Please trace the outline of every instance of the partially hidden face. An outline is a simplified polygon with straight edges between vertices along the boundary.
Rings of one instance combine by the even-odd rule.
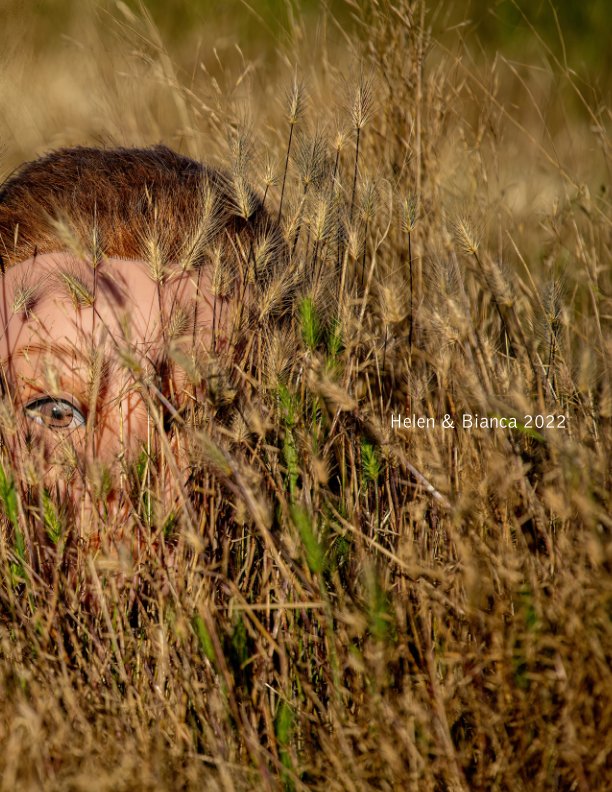
[[[55,483],[91,462],[109,463],[130,457],[145,443],[149,452],[165,442],[169,417],[178,422],[190,404],[200,405],[197,383],[208,390],[215,385],[208,373],[221,363],[231,372],[246,343],[244,329],[261,320],[257,296],[286,271],[287,249],[279,224],[272,220],[257,195],[238,178],[160,146],[148,148],[103,149],[80,147],[55,151],[20,167],[0,187],[0,376],[4,398],[0,425],[4,447],[14,460],[27,460],[24,449],[44,463],[43,483]],[[6,414],[7,401],[12,405],[16,421]],[[186,375],[205,368],[206,374]]]
[[[143,261],[104,257],[96,266],[67,252],[41,254],[11,266],[0,281],[0,358],[4,382],[15,407],[18,420],[13,442],[35,443],[51,461],[67,443],[80,454],[108,461],[135,450],[157,430],[157,419],[151,410],[151,401],[177,407],[193,396],[183,371],[174,359],[192,353],[196,343],[210,346],[220,319],[216,314],[205,273],[197,281],[195,272],[170,271],[162,282],[155,280],[148,265]]]

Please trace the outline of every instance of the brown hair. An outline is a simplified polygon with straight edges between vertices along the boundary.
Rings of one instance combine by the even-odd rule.
[[[161,144],[150,148],[130,148],[104,149],[81,147],[58,150],[20,167],[0,188],[0,266],[2,270],[39,253],[70,249],[91,256],[101,255],[149,260],[154,245],[166,262],[187,259],[194,265],[207,260],[221,260],[227,277],[245,276],[250,266],[259,287],[266,285],[286,259],[286,248],[278,224],[271,219],[258,197],[241,177],[233,178],[223,172],[176,153]]]

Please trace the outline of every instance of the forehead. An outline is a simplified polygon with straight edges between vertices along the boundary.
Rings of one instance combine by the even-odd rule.
[[[171,272],[164,282],[155,281],[147,264],[143,261],[108,258],[99,263],[95,270],[91,263],[67,253],[52,253],[38,256],[19,263],[8,269],[0,281],[0,359],[5,360],[28,350],[60,347],[78,350],[106,338],[107,343],[142,345],[145,352],[147,346],[164,340],[167,329],[176,324],[178,314],[196,317],[199,330],[208,323],[213,310],[191,273]]]

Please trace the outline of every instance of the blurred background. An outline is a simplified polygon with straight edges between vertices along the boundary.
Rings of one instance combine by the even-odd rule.
[[[461,0],[451,3],[432,0],[428,4],[433,33],[438,37],[459,26],[475,47],[490,55],[499,49],[512,56],[526,55],[543,44],[557,57],[590,82],[598,82],[603,88],[609,86],[612,51],[610,45],[609,0]],[[169,45],[188,48],[204,37],[217,39],[223,44],[238,42],[248,51],[267,55],[295,16],[300,15],[315,26],[325,9],[344,27],[351,27],[354,9],[386,3],[351,0],[217,0],[145,0],[144,4]],[[79,26],[92,9],[108,13],[122,6],[138,13],[142,0],[30,0],[4,0],[0,10],[0,18],[5,37],[13,35],[20,29],[28,39],[35,42],[39,53],[61,46],[61,36],[78,34]],[[189,60],[189,51],[183,51],[183,57]]]
[[[375,45],[367,28],[380,6],[395,14],[393,2],[347,0],[173,0],[32,0],[4,0],[0,9],[0,177],[4,177],[21,162],[57,146],[83,144],[129,145],[165,142],[193,156],[227,162],[227,130],[244,118],[277,156],[283,151],[285,130],[283,100],[295,69],[306,81],[316,124],[337,98],[334,78],[355,73],[355,63],[367,60]],[[513,159],[512,138],[520,133],[523,159],[532,146],[534,167],[541,162],[544,148],[554,162],[571,159],[577,178],[591,182],[602,167],[598,154],[610,124],[611,50],[609,46],[608,0],[517,0],[438,2],[427,3],[427,22],[432,34],[425,62],[431,75],[439,65],[455,83],[457,102],[450,109],[461,126],[477,137],[483,124],[495,124],[495,113],[513,117],[504,130],[507,157]]]

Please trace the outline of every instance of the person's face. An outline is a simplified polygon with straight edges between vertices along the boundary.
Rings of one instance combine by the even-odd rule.
[[[94,271],[92,264],[66,253],[50,253],[20,263],[8,269],[0,282],[0,360],[3,376],[18,415],[17,437],[30,439],[42,449],[48,462],[54,462],[63,447],[70,447],[80,454],[108,462],[137,448],[158,430],[151,406],[159,392],[175,406],[188,397],[186,377],[167,354],[170,346],[189,356],[195,344],[210,342],[214,310],[204,278],[198,284],[193,273],[170,272],[162,284],[155,283],[146,262],[104,258]]]

